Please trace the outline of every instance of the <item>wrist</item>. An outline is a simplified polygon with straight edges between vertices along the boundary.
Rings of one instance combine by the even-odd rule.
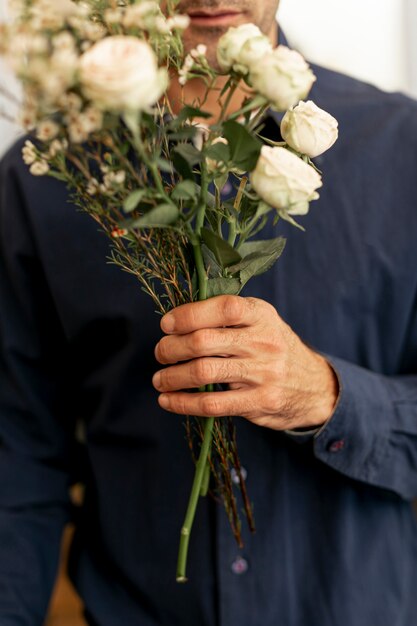
[[[339,394],[339,383],[337,375],[330,363],[321,355],[317,353],[317,356],[320,360],[322,365],[321,369],[322,373],[321,378],[322,384],[320,387],[320,392],[318,397],[316,417],[318,421],[311,426],[322,426],[332,415],[336,406]]]

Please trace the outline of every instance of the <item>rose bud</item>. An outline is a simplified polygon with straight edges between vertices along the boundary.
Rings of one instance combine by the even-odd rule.
[[[291,148],[312,158],[319,156],[329,149],[336,141],[338,137],[338,123],[336,119],[328,113],[317,106],[311,101],[306,102],[300,102],[296,107],[289,110],[282,119],[281,126],[281,133],[283,138]]]

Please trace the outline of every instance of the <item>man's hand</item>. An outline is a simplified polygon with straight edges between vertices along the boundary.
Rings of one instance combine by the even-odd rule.
[[[261,426],[279,430],[320,426],[331,416],[337,399],[338,385],[334,371],[323,357],[306,346],[282,319],[271,305],[261,299],[233,296],[219,296],[203,301],[179,306],[162,318],[161,327],[166,334],[156,346],[155,355],[159,363],[170,366],[154,374],[153,384],[160,393],[159,400],[160,406],[175,413],[202,416],[215,416],[240,415]],[[212,383],[228,383],[228,391],[187,393],[185,389],[197,388]]]

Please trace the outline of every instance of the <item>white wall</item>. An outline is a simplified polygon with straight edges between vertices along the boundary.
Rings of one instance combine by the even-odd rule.
[[[16,113],[16,109],[11,107],[8,101],[3,98],[0,92],[0,156],[15,139],[19,134],[20,131],[18,127],[4,120],[1,115],[1,111],[5,110],[15,115]],[[19,92],[11,74],[0,60],[0,87],[3,85],[14,93]],[[6,0],[0,0],[0,21],[4,21],[6,18]]]
[[[417,95],[417,0],[281,0],[279,20],[291,44],[301,51],[307,58],[320,64],[345,72],[389,90],[402,90]],[[0,155],[16,136],[18,130],[8,123],[0,120]],[[4,67],[0,65],[0,83],[10,85],[10,77],[6,75]],[[0,19],[4,18],[6,0],[0,0]]]
[[[406,31],[408,5],[416,7],[416,0],[281,0],[279,15],[280,22],[290,42],[310,60],[368,81],[388,90],[401,90],[406,91],[411,88],[407,55]],[[417,35],[417,21],[409,20],[408,34],[410,38]]]

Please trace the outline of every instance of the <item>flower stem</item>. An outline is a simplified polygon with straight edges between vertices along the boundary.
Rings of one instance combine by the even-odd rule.
[[[211,471],[210,464],[208,461],[211,451],[211,441],[207,456],[207,460],[204,473],[200,490],[200,496],[205,497],[208,493]],[[213,391],[213,385],[208,385],[206,391]]]
[[[190,496],[184,521],[181,531],[178,557],[176,582],[187,582],[186,570],[189,540],[197,506],[199,496],[207,493],[210,474],[210,467],[208,460],[211,447],[214,423],[214,417],[205,418],[203,437]],[[202,166],[201,179],[201,197],[196,219],[196,227],[191,240],[193,248],[198,279],[199,293],[199,301],[207,299],[207,288],[208,280],[201,247],[201,229],[204,223],[207,191],[206,174],[204,166]],[[208,385],[203,391],[212,391],[212,385]]]
[[[204,435],[199,457],[197,464],[191,493],[184,522],[181,531],[180,542],[177,566],[177,573],[176,578],[177,582],[187,582],[186,569],[188,549],[190,534],[195,514],[199,496],[207,462],[208,454],[211,443],[214,423],[214,418],[207,418],[204,427]]]

